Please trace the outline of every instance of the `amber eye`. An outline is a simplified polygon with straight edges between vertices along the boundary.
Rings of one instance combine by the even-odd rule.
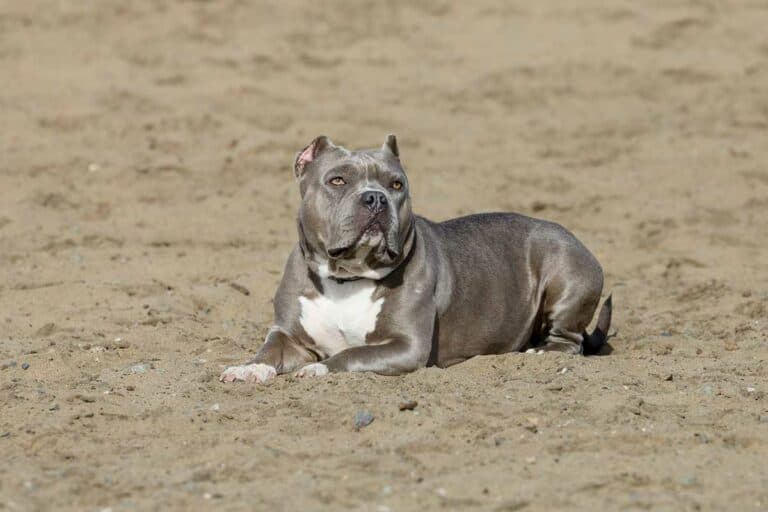
[[[346,181],[341,177],[336,177],[332,178],[329,182],[331,185],[338,186],[342,186],[346,184]]]
[[[399,181],[395,181],[391,184],[391,188],[397,191],[401,190],[403,187],[403,183]]]

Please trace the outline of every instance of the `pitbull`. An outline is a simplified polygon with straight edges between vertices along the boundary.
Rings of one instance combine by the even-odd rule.
[[[435,223],[412,213],[409,186],[394,134],[378,149],[352,151],[336,145],[324,135],[316,138],[295,157],[294,170],[301,196],[298,224],[299,241],[291,253],[274,300],[275,321],[257,355],[248,363],[227,368],[220,376],[221,382],[265,382],[282,373],[297,372],[298,376],[321,376],[330,372],[367,371],[397,376],[427,366],[447,367],[478,355],[523,351],[557,351],[575,354],[595,354],[605,345],[612,311],[610,295],[605,301],[592,334],[585,331],[597,307],[603,287],[603,272],[597,260],[571,233],[559,225],[513,213],[496,213],[472,215]]]

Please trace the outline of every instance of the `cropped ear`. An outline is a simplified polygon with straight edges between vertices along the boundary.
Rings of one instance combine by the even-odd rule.
[[[385,142],[382,147],[382,149],[387,149],[397,158],[399,158],[399,151],[395,134],[389,134]]]
[[[303,174],[307,165],[316,159],[322,152],[335,147],[332,141],[328,137],[321,135],[316,138],[307,146],[297,154],[294,164],[294,171],[296,178],[300,178]]]

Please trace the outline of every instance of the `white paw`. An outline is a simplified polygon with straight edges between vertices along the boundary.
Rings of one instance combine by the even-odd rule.
[[[319,363],[315,363],[304,366],[295,374],[299,377],[322,376],[326,375],[330,372],[328,368],[325,364]]]
[[[545,351],[541,349],[531,348],[530,348],[525,351],[526,354],[535,354],[539,355],[544,353]]]
[[[219,378],[220,382],[229,383],[239,381],[251,383],[263,383],[274,378],[277,374],[275,368],[269,365],[257,363],[247,365],[227,367]]]

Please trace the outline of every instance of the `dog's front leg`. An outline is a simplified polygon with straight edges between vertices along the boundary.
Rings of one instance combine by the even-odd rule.
[[[304,366],[297,373],[299,377],[324,375],[330,372],[373,372],[384,375],[401,375],[426,366],[429,362],[433,346],[433,336],[437,323],[437,308],[429,296],[419,295],[411,300],[401,300],[402,308],[391,313],[398,320],[393,323],[399,327],[397,332],[383,330],[372,334],[374,341],[358,346],[348,348],[337,353],[325,360]]]
[[[410,372],[427,365],[431,347],[431,339],[418,339],[398,337],[378,344],[371,344],[349,348],[321,362],[310,364],[300,369],[297,375],[301,377],[325,375],[330,372],[340,372],[349,371],[358,372],[369,371],[384,375],[399,375]]]
[[[273,327],[268,333],[264,344],[252,360],[242,365],[229,367],[222,373],[219,379],[222,382],[233,382],[237,381],[252,382],[265,382],[272,379],[278,374],[289,373],[306,364],[317,360],[316,355],[299,344],[284,330],[278,327]]]

